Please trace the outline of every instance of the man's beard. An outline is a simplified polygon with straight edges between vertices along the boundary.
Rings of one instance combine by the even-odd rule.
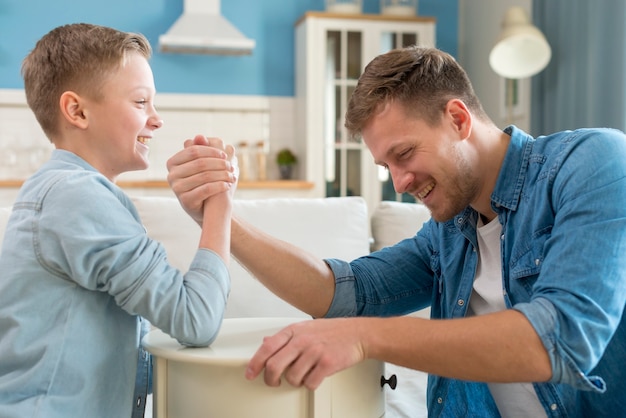
[[[463,155],[458,152],[457,148],[453,148],[456,164],[456,170],[452,176],[448,176],[441,182],[437,181],[434,192],[443,193],[442,203],[436,207],[429,207],[433,219],[439,222],[444,222],[452,219],[466,208],[476,197],[480,188],[478,179],[474,176],[470,165]]]

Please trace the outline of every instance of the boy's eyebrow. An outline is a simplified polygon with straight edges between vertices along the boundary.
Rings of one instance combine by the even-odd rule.
[[[153,87],[146,85],[144,86],[137,86],[131,89],[132,92],[139,92],[143,93],[147,91],[149,93],[153,95],[157,94],[156,93],[156,89]]]

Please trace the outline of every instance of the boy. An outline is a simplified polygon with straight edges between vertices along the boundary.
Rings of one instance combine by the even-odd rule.
[[[214,339],[220,327],[230,286],[228,274],[231,208],[236,178],[236,162],[233,149],[215,140],[210,153],[216,168],[206,177],[216,194],[204,201],[204,220],[199,248],[186,275],[169,265],[164,248],[147,236],[132,202],[114,182],[119,173],[147,168],[148,142],[162,123],[154,107],[155,86],[148,61],[152,49],[144,36],[88,24],[73,24],[56,28],[43,37],[24,61],[22,69],[27,101],[46,135],[55,146],[51,159],[26,181],[15,202],[0,255],[0,417],[115,417],[142,416],[150,373],[139,340],[148,323],[142,317],[187,345],[207,345]]]

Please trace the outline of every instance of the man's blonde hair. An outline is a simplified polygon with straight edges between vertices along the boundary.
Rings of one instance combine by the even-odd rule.
[[[24,81],[27,102],[44,132],[50,139],[59,133],[59,100],[64,91],[72,91],[97,99],[102,95],[101,87],[108,77],[125,62],[128,52],[138,52],[148,60],[153,52],[147,39],[141,34],[124,32],[110,28],[91,24],[78,23],[57,27],[42,37],[23,61],[21,70]]]
[[[365,125],[389,102],[395,102],[401,104],[410,116],[421,119],[433,127],[439,123],[446,105],[450,99],[461,99],[473,114],[480,119],[488,119],[466,73],[452,56],[435,48],[412,46],[401,49],[392,50],[373,59],[366,67],[358,82],[357,86],[350,99],[346,115],[345,125],[352,136],[359,136]]]

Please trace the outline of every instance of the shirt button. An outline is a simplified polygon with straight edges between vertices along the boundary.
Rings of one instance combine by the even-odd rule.
[[[552,411],[556,411],[557,409],[558,408],[556,404],[552,404],[551,403],[550,408]]]
[[[536,259],[535,261],[535,265],[538,266],[540,265],[540,259]]]
[[[464,301],[463,299],[459,299],[457,302],[459,306],[464,306]]]
[[[504,238],[504,234],[502,234],[500,238],[502,240],[504,240],[505,236]]]
[[[438,399],[437,397],[437,402],[440,404],[444,403],[443,402],[443,400],[440,396]]]

